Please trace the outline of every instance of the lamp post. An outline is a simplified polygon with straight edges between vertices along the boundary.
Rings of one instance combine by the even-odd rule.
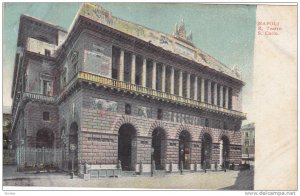
[[[72,166],[71,175],[71,179],[75,178],[74,177],[74,160],[75,156],[74,153],[75,155],[76,145],[74,144],[70,144],[70,150],[72,154]]]
[[[183,146],[182,144],[180,152],[181,156],[180,165],[180,173],[183,174],[183,166],[184,152]]]

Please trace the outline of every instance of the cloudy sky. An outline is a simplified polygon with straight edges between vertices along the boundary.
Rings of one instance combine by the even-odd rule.
[[[256,5],[207,5],[195,3],[191,3],[187,4],[179,3],[168,4],[164,3],[100,3],[101,6],[111,11],[113,15],[128,21],[135,23],[169,34],[173,33],[175,27],[175,23],[184,18],[186,30],[193,32],[193,41],[196,46],[230,67],[236,66],[242,71],[243,79],[246,83],[243,92],[243,111],[247,113],[251,100],[253,64],[253,57],[255,30],[255,23]],[[17,36],[18,31],[20,14],[27,14],[58,25],[68,30],[71,23],[80,6],[80,3],[4,3],[3,32],[3,106],[10,106],[12,102],[10,97]]]

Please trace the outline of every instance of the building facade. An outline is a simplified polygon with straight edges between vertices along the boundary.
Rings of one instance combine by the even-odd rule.
[[[176,25],[174,35],[167,35],[123,20],[113,16],[111,12],[92,4],[84,3],[78,12],[68,32],[57,26],[26,15],[21,15],[20,22],[12,94],[13,101],[12,112],[13,116],[12,131],[14,142],[18,149],[17,158],[20,169],[39,161],[29,149],[41,149],[48,153],[46,158],[64,170],[71,170],[72,159],[77,170],[87,163],[90,169],[106,170],[120,168],[124,171],[143,172],[150,172],[151,169],[176,172],[180,169],[195,171],[219,167],[225,163],[240,163],[242,148],[241,121],[247,117],[241,110],[241,93],[244,84],[238,71],[227,67],[193,45],[191,33],[187,36],[183,21]]]
[[[246,162],[250,161],[251,163],[254,161],[255,157],[255,125],[254,123],[251,123],[244,125],[241,127],[242,139],[242,160]]]

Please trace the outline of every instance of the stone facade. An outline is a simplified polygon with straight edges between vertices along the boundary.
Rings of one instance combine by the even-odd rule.
[[[120,30],[109,28],[94,18],[86,17],[87,9],[93,9],[93,5],[84,4],[67,37],[65,30],[28,16],[22,16],[20,26],[40,24],[46,26],[50,33],[42,40],[43,31],[37,28],[34,37],[24,29],[20,27],[18,47],[21,52],[17,53],[12,97],[14,98],[13,111],[13,134],[17,135],[15,142],[18,150],[20,168],[24,167],[26,160],[32,159],[32,155],[27,154],[26,148],[46,148],[59,150],[59,157],[56,152],[53,160],[62,170],[70,170],[71,160],[75,161],[75,169],[82,173],[82,166],[88,163],[90,170],[111,170],[118,169],[134,171],[138,173],[151,172],[151,168],[155,169],[175,172],[181,169],[193,171],[204,169],[211,169],[230,163],[241,163],[241,138],[240,125],[245,116],[241,111],[241,93],[243,82],[230,71],[221,72],[217,70],[226,68],[209,56],[205,56],[207,69],[197,59],[191,60],[189,56],[183,58],[185,54],[177,54],[148,43],[138,37],[129,36]],[[190,50],[200,52],[191,43],[190,37],[186,43],[169,36],[168,38]],[[35,45],[33,39],[47,43]],[[98,12],[106,12],[102,7]],[[26,39],[32,44],[26,45]],[[75,149],[71,150],[71,145],[75,145]],[[215,63],[211,68],[209,63]]]

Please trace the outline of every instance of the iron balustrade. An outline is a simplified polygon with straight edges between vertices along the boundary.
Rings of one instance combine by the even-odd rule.
[[[94,82],[103,86],[107,86],[119,89],[132,91],[162,99],[169,100],[188,105],[196,106],[200,108],[205,109],[211,110],[213,111],[226,113],[232,115],[238,116],[244,119],[246,118],[246,114],[241,112],[220,107],[188,98],[174,95],[149,88],[134,84],[105,77],[85,72],[78,72],[77,78],[86,81],[90,82]]]
[[[43,101],[51,103],[55,103],[56,99],[56,97],[44,95],[42,94],[30,93],[26,92],[23,94],[23,98],[26,99],[28,98],[31,99]]]

